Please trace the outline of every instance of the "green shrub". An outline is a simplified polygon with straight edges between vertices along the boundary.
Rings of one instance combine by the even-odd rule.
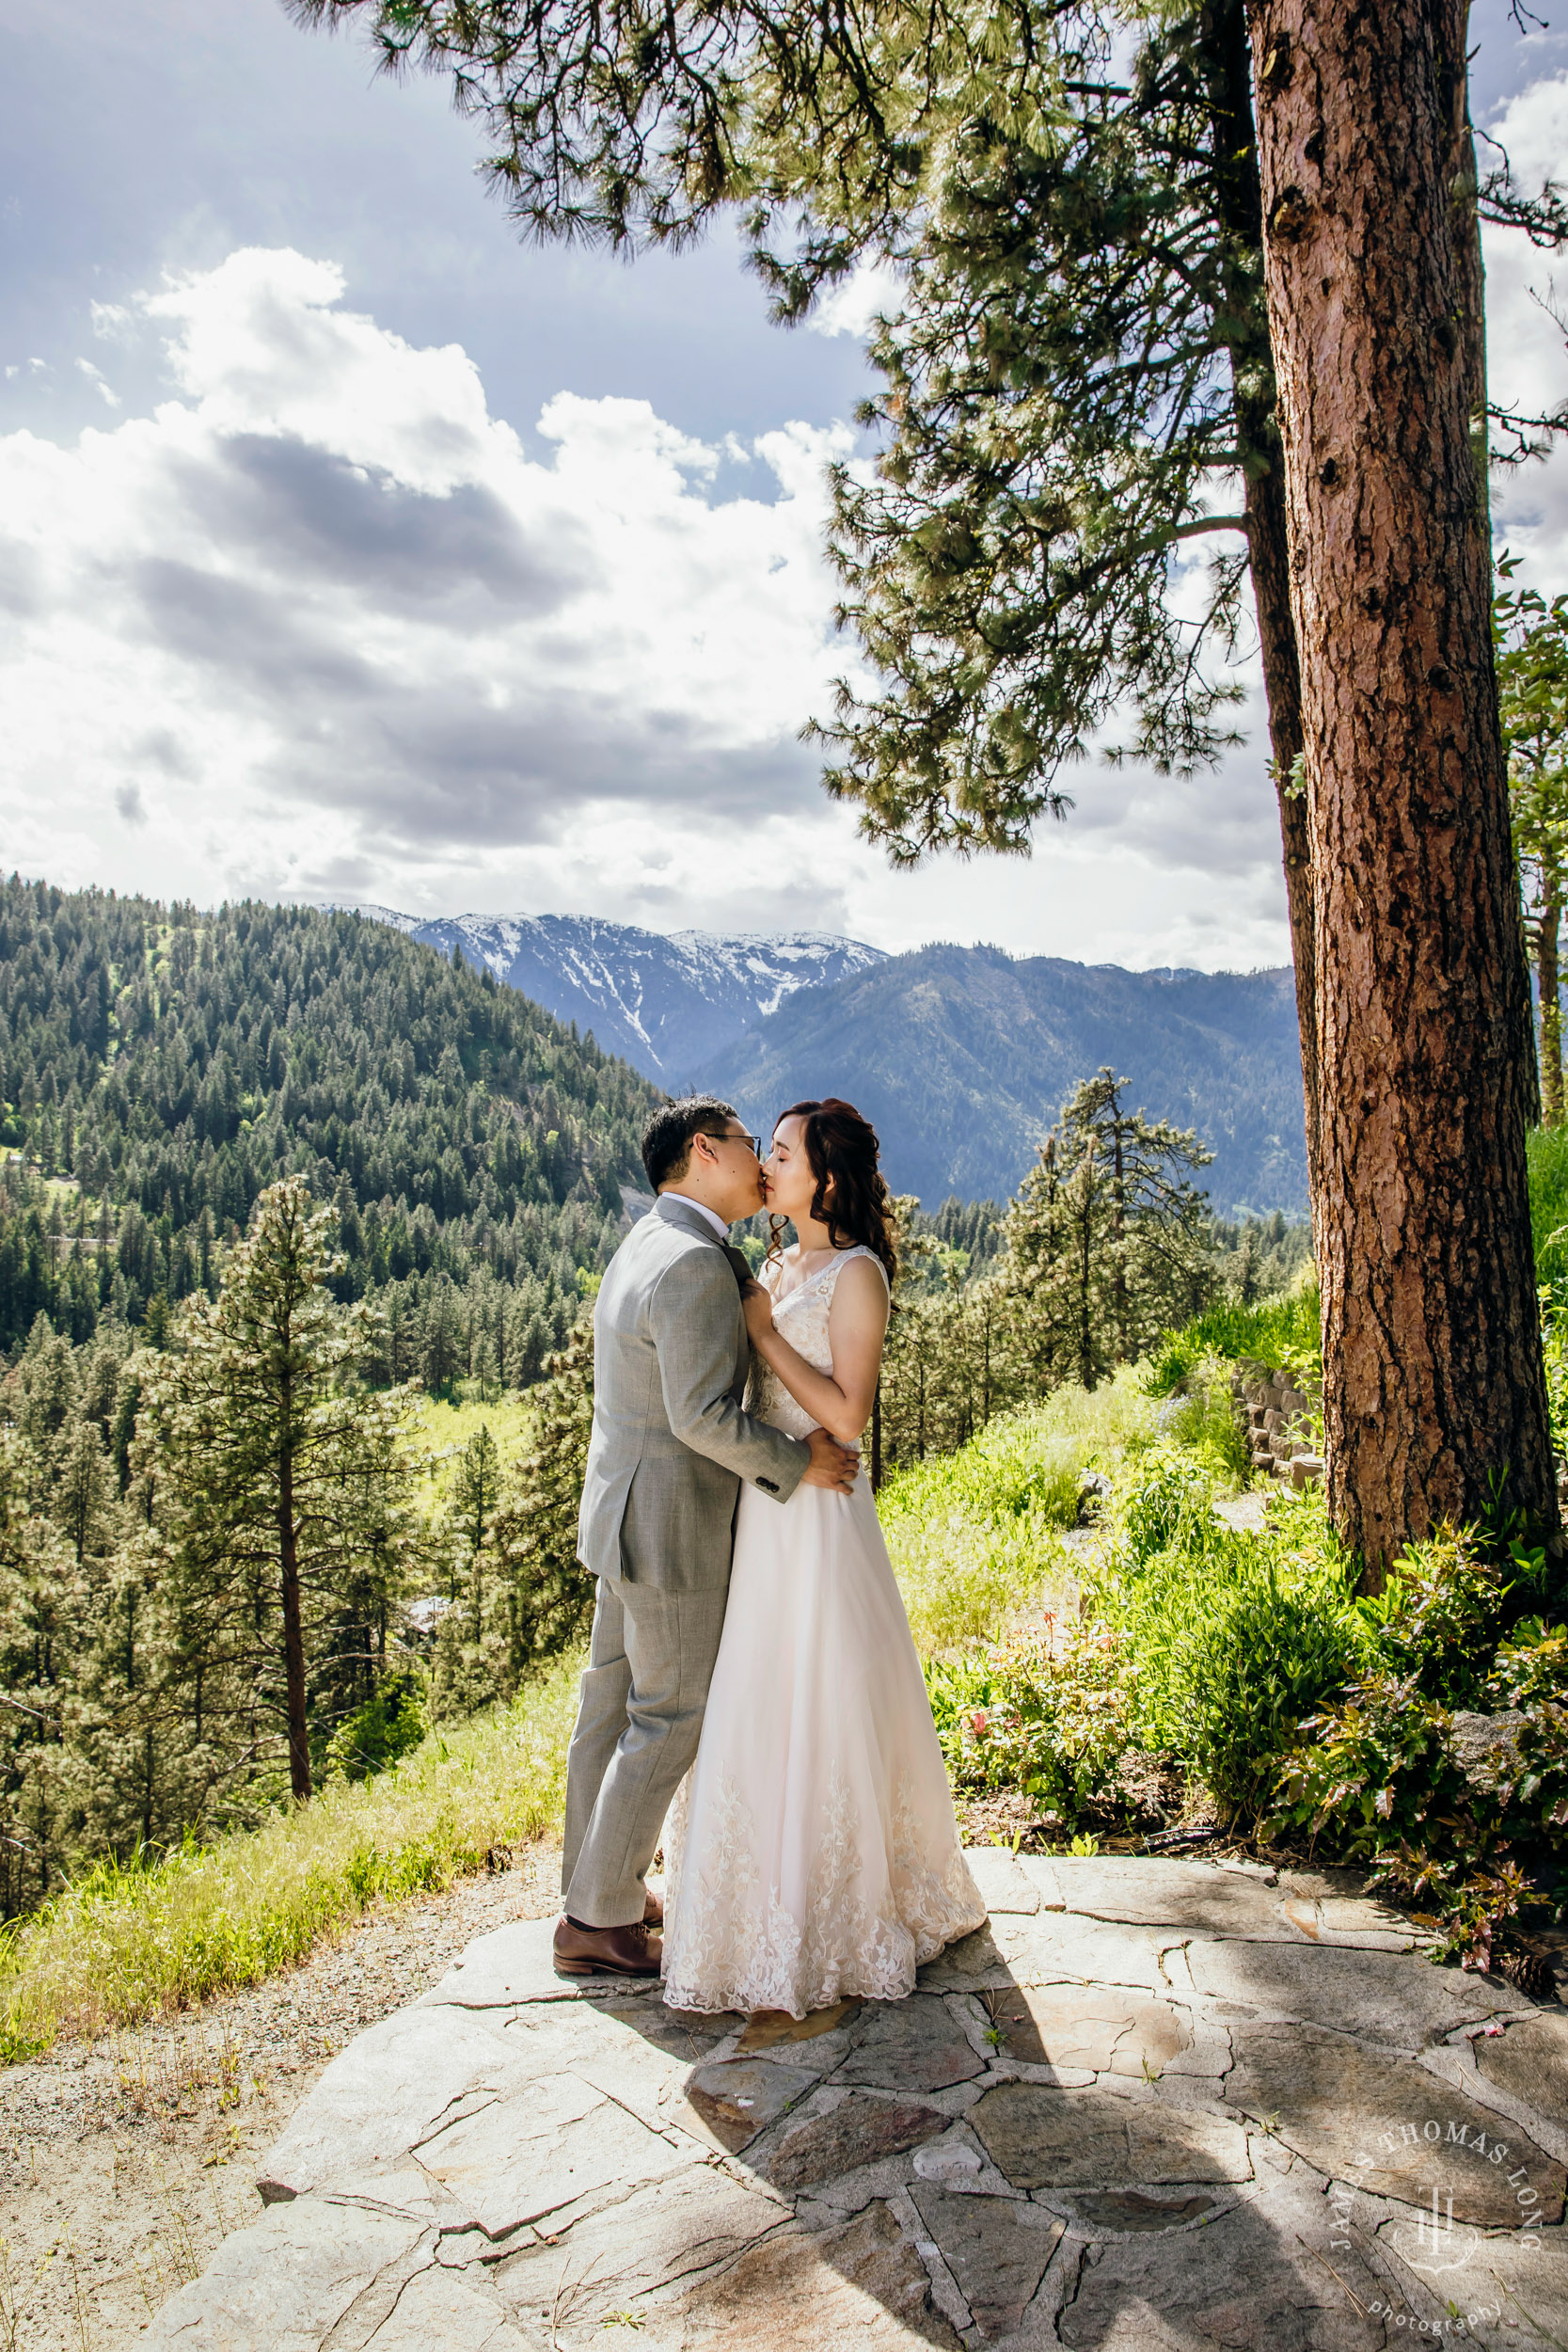
[[[1230,1529],[1213,1510],[1213,1480],[1191,1455],[1172,1448],[1151,1454],[1117,1510],[1117,1544],[1093,1588],[1093,1607],[1121,1638],[1135,1666],[1132,1731],[1138,1746],[1174,1753],[1199,1771],[1228,1811],[1256,1810],[1266,1801],[1279,1762],[1301,1724],[1358,1668],[1366,1638],[1349,1602],[1349,1574],[1327,1528],[1321,1495],[1275,1500],[1270,1528],[1261,1534]]]
[[[1229,1814],[1258,1815],[1273,1793],[1281,1760],[1305,1719],[1349,1680],[1358,1662],[1358,1642],[1343,1583],[1330,1573],[1290,1581],[1277,1560],[1264,1556],[1222,1582],[1208,1612],[1185,1622],[1173,1652],[1172,1699],[1184,1750]]]
[[[1019,1788],[1069,1825],[1085,1804],[1113,1787],[1117,1762],[1128,1746],[1132,1668],[1123,1643],[1106,1628],[1048,1618],[1043,1631],[1020,1634],[979,1655],[927,1664],[927,1676],[934,1720],[955,1785],[960,1789]]]
[[[1446,1930],[1438,1954],[1487,1968],[1498,1932],[1533,1900],[1519,1862],[1559,1851],[1568,1823],[1568,1632],[1533,1615],[1507,1623],[1536,1567],[1535,1554],[1515,1555],[1514,1576],[1478,1556],[1473,1537],[1445,1532],[1404,1554],[1382,1595],[1354,1604],[1370,1662],[1343,1701],[1307,1720],[1282,1772],[1276,1830],[1304,1829],[1335,1858],[1372,1864],[1381,1881],[1408,1901],[1426,1905]],[[1466,1753],[1454,1717],[1461,1712],[1488,1719],[1506,1714],[1489,1762]]]
[[[328,1770],[356,1782],[385,1771],[417,1748],[425,1736],[427,1727],[419,1694],[409,1677],[388,1678],[361,1708],[339,1726],[327,1748]]]

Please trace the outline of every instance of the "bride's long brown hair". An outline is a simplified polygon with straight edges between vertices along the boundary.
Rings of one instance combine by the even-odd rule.
[[[879,1139],[873,1128],[850,1104],[840,1098],[799,1102],[780,1113],[774,1121],[774,1133],[785,1118],[798,1117],[802,1120],[802,1140],[815,1183],[811,1214],[827,1225],[834,1248],[859,1244],[870,1248],[882,1263],[891,1288],[898,1272],[894,1240],[892,1199],[879,1167]],[[782,1253],[782,1236],[788,1218],[771,1216],[768,1259],[776,1263]]]

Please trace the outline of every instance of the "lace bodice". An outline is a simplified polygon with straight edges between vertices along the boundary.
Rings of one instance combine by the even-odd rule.
[[[854,1245],[780,1296],[777,1284],[787,1270],[783,1264],[764,1264],[759,1279],[774,1298],[774,1325],[790,1344],[816,1371],[831,1376],[833,1370],[828,1323],[834,1290],[843,1266],[852,1258],[868,1258],[886,1280],[886,1273],[875,1252],[863,1245]],[[820,1423],[790,1396],[771,1370],[758,1359],[754,1364],[747,1402],[752,1415],[797,1438],[803,1438]]]

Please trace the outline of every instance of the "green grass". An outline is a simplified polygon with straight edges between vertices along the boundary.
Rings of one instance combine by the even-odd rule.
[[[1037,1407],[999,1419],[956,1455],[933,1459],[893,1473],[879,1491],[879,1510],[917,1646],[925,1658],[944,1656],[997,1634],[1008,1619],[1044,1599],[1058,1599],[1074,1585],[1074,1566],[1058,1536],[1074,1522],[1085,1472],[1113,1466],[1131,1443],[1148,1440],[1153,1410],[1134,1377],[1126,1372],[1099,1391],[1063,1390]]]
[[[1151,1393],[1170,1395],[1210,1357],[1233,1361],[1251,1359],[1299,1375],[1321,1364],[1320,1294],[1315,1280],[1308,1279],[1286,1295],[1244,1306],[1232,1299],[1222,1299],[1161,1343],[1150,1359],[1149,1383]]]
[[[1568,1227],[1568,1127],[1533,1130],[1527,1138],[1532,1234],[1538,1278],[1543,1283],[1560,1280],[1568,1276],[1568,1238],[1554,1243],[1552,1236]]]
[[[498,1449],[503,1475],[531,1447],[536,1408],[528,1395],[507,1391],[493,1402],[481,1402],[472,1394],[460,1393],[455,1399],[423,1397],[413,1423],[414,1443],[428,1464],[420,1485],[424,1507],[434,1513],[444,1501],[455,1456],[487,1423]],[[472,1383],[464,1383],[463,1390],[472,1390]]]
[[[0,2060],[13,2060],[48,2046],[63,2034],[87,2035],[192,2006],[219,1992],[254,1983],[301,1960],[319,1939],[348,1925],[373,1904],[441,1887],[482,1867],[491,1849],[541,1837],[559,1824],[580,1658],[566,1658],[515,1703],[430,1736],[396,1768],[364,1782],[331,1781],[307,1808],[279,1810],[258,1828],[135,1868],[106,1862],[7,1933],[0,1950]]]

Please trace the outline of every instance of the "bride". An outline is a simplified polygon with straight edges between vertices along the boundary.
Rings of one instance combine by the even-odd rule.
[[[863,1470],[848,1493],[801,1486],[782,1507],[741,1486],[728,1605],[697,1756],[670,1824],[663,1963],[665,2002],[691,2010],[786,2011],[798,2018],[849,1995],[898,1999],[913,1990],[916,1966],[985,1921],[986,1909],[965,1863],[917,1656]],[[747,1409],[794,1436],[819,1426],[855,1446],[871,1416],[896,1264],[875,1131],[845,1101],[796,1104],[778,1120],[764,1176],[774,1243],[744,1306],[756,1361]],[[791,1217],[800,1239],[784,1252],[778,1235]]]

